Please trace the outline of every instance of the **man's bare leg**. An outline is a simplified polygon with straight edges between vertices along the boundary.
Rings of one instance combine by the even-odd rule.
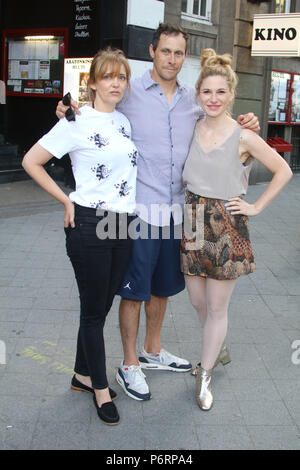
[[[130,300],[122,298],[120,303],[119,312],[119,319],[121,335],[123,345],[124,355],[124,365],[139,365],[139,363],[136,351],[136,343],[139,325],[141,301]]]
[[[168,297],[159,297],[152,295],[150,301],[146,302],[145,301],[146,320],[146,336],[144,346],[145,351],[149,353],[155,353],[160,352],[161,348],[160,337],[161,328],[163,323],[164,316],[166,311]]]
[[[141,369],[136,352],[136,343],[139,324],[141,301],[122,299],[120,305],[119,313],[121,334],[122,338],[124,353],[124,362],[118,370],[116,377],[117,381],[127,395],[132,398],[138,400],[149,400],[151,396],[146,378]]]

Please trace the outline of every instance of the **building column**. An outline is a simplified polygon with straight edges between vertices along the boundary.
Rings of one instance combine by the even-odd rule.
[[[253,112],[259,119],[261,130],[260,135],[266,140],[268,125],[268,115],[272,59],[261,57],[251,57],[251,51],[253,24],[253,18],[255,14],[260,14],[269,13],[270,9],[270,4],[265,2],[254,4],[245,0],[229,0],[235,4],[233,50],[233,65],[239,79],[234,109],[234,115],[244,114],[248,112]],[[259,163],[255,162],[251,173],[250,180],[251,183],[270,180],[271,174],[268,170]]]

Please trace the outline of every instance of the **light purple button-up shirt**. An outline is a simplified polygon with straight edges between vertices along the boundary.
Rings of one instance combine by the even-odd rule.
[[[197,101],[194,89],[178,83],[176,92],[170,105],[167,100],[162,87],[151,78],[151,73],[149,69],[145,74],[131,82],[131,89],[129,95],[123,99],[118,108],[130,121],[132,128],[132,138],[139,152],[137,179],[137,188],[136,197],[140,218],[155,225],[168,225],[170,221],[171,206],[175,205],[178,209],[184,203],[182,180],[182,174],[185,161],[187,157],[196,121],[204,115]],[[152,205],[157,205],[163,215],[158,216]],[[179,221],[176,211],[172,210],[175,222]],[[144,205],[148,210],[148,214],[138,206]]]

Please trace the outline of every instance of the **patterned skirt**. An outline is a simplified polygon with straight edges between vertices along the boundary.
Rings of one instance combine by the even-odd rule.
[[[193,275],[220,280],[230,280],[235,279],[242,275],[248,274],[255,271],[255,265],[253,251],[249,238],[248,221],[248,217],[244,215],[231,215],[223,205],[228,201],[202,197],[187,191],[183,231],[181,245],[181,269],[183,273]]]

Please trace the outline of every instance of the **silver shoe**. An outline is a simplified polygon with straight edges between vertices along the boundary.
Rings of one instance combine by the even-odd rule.
[[[231,362],[231,359],[229,351],[225,343],[223,345],[219,354],[213,367],[213,370],[219,363],[223,363],[221,364],[225,365]],[[197,376],[199,368],[201,367],[201,363],[199,362],[191,371],[191,375],[196,376]]]
[[[206,411],[210,410],[213,404],[214,399],[213,398],[211,386],[211,377],[212,369],[206,370],[200,367],[196,378],[196,396],[197,402],[199,406],[202,410]]]

